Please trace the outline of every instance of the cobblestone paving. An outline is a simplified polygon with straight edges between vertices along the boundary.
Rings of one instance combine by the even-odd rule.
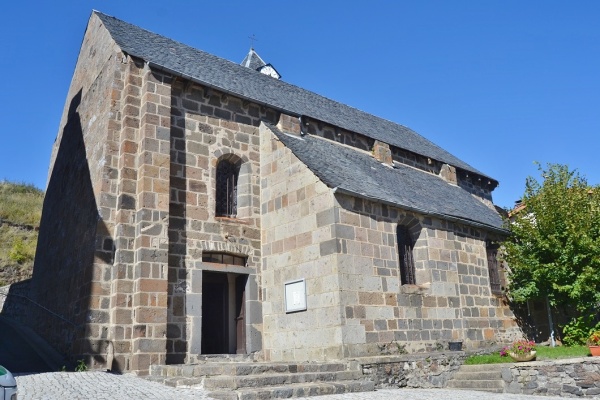
[[[19,400],[62,400],[66,399],[81,400],[134,400],[138,399],[159,400],[179,400],[208,399],[207,393],[201,389],[189,389],[167,387],[159,383],[153,382],[131,375],[116,375],[103,372],[56,372],[54,373],[45,373],[16,376]]]
[[[201,389],[181,388],[171,388],[155,382],[151,382],[131,375],[117,375],[101,372],[84,372],[80,373],[66,372],[56,372],[54,373],[24,374],[16,377],[19,392],[18,396],[19,400],[61,400],[65,399],[78,400],[96,399],[101,400],[174,400],[209,399],[207,392]],[[559,397],[535,396],[507,394],[493,394],[484,392],[440,389],[390,389],[373,392],[332,395],[304,398],[315,400],[390,400],[394,399],[411,400],[450,400],[454,399],[463,400],[552,400],[563,399]]]

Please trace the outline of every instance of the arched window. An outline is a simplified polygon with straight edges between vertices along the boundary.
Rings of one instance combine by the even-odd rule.
[[[499,265],[498,258],[498,254],[499,244],[495,242],[491,241],[486,241],[486,249],[488,265],[488,269],[490,282],[490,286],[492,293],[502,293],[502,289],[501,285]]]
[[[397,239],[399,258],[401,283],[402,285],[411,284],[416,284],[415,269],[414,258],[413,256],[414,242],[407,226],[401,225],[397,225]]]
[[[216,179],[216,216],[236,217],[237,212],[237,190],[239,167],[227,160],[222,160],[217,164]]]

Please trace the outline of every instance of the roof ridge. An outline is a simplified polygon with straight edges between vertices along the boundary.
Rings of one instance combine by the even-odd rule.
[[[98,10],[92,9],[92,14],[95,14],[102,17],[105,17],[113,19],[119,22],[120,23],[128,25],[155,35],[164,37],[164,36],[145,28],[120,19],[116,17],[102,12]],[[182,42],[179,42],[173,39],[169,39],[184,45],[186,45]],[[110,29],[109,32],[110,34]],[[112,37],[112,32],[111,35]]]

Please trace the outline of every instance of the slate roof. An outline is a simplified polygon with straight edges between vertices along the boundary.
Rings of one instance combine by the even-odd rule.
[[[253,48],[251,48],[249,52],[244,59],[241,64],[242,66],[253,69],[254,70],[258,70],[258,69],[266,64]]]
[[[392,168],[377,161],[371,154],[310,135],[299,137],[283,133],[271,124],[266,126],[321,180],[330,187],[356,196],[394,205],[423,214],[430,215],[496,231],[505,234],[502,220],[496,211],[489,208],[466,191],[445,181],[438,176],[400,164]]]
[[[405,126],[383,119],[282,81],[272,78],[233,62],[218,57],[96,11],[94,11],[121,49],[131,55],[144,59],[154,67],[234,95],[281,110],[291,115],[305,116],[328,123],[346,130],[359,133],[369,137],[492,179]]]

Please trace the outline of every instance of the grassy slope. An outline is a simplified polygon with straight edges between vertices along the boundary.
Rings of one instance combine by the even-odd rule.
[[[41,216],[44,192],[31,185],[0,181],[0,286],[16,282],[30,277],[32,271],[38,234],[37,229]]]

